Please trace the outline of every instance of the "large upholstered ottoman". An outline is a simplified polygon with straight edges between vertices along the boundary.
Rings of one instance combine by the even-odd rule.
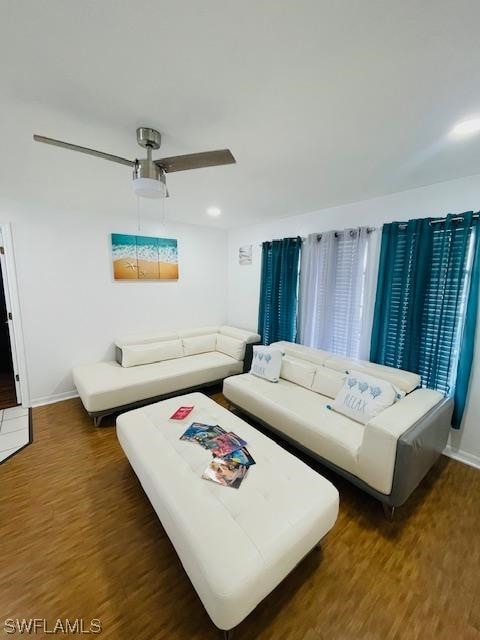
[[[118,439],[172,543],[189,577],[208,613],[216,626],[226,631],[236,626],[271,592],[334,525],[338,512],[339,494],[331,483],[257,430],[201,393],[194,393],[167,400],[120,415],[117,420]],[[201,478],[212,457],[210,453],[196,444],[178,439],[192,421],[219,425],[228,431],[233,431],[247,441],[249,450],[256,461],[238,489],[223,486]],[[194,405],[195,409],[185,421],[177,422],[168,419],[180,405]]]

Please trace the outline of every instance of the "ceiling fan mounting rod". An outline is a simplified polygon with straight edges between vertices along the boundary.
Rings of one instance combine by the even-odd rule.
[[[148,127],[140,127],[136,129],[137,140],[138,144],[144,148],[159,149],[161,144],[161,136],[160,132],[152,128]]]

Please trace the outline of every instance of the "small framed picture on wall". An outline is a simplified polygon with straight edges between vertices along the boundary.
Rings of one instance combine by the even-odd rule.
[[[252,245],[246,245],[239,248],[239,264],[242,265],[251,265],[252,263]]]

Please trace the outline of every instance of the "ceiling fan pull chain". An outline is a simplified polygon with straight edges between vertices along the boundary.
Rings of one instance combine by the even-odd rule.
[[[140,199],[138,195],[137,196],[136,198],[137,202],[137,230],[140,235],[141,228],[140,215]]]
[[[164,229],[165,231],[166,223],[166,186],[165,189],[162,199],[162,218],[161,222]]]

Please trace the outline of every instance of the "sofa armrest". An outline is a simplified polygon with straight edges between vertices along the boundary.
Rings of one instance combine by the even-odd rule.
[[[248,344],[258,343],[261,339],[260,335],[254,332],[225,325],[225,326],[220,327],[219,332],[220,333],[229,337],[231,337],[244,342]]]
[[[409,394],[368,422],[365,427],[363,440],[359,452],[359,474],[371,487],[388,496],[392,489],[399,440],[411,429],[423,422],[425,426],[431,422],[425,419],[435,407],[441,406],[445,402],[443,395],[436,391],[428,389],[417,389]]]
[[[244,360],[243,367],[243,373],[246,373],[250,371],[252,365],[253,355],[253,346],[262,344],[260,340],[246,344]]]

